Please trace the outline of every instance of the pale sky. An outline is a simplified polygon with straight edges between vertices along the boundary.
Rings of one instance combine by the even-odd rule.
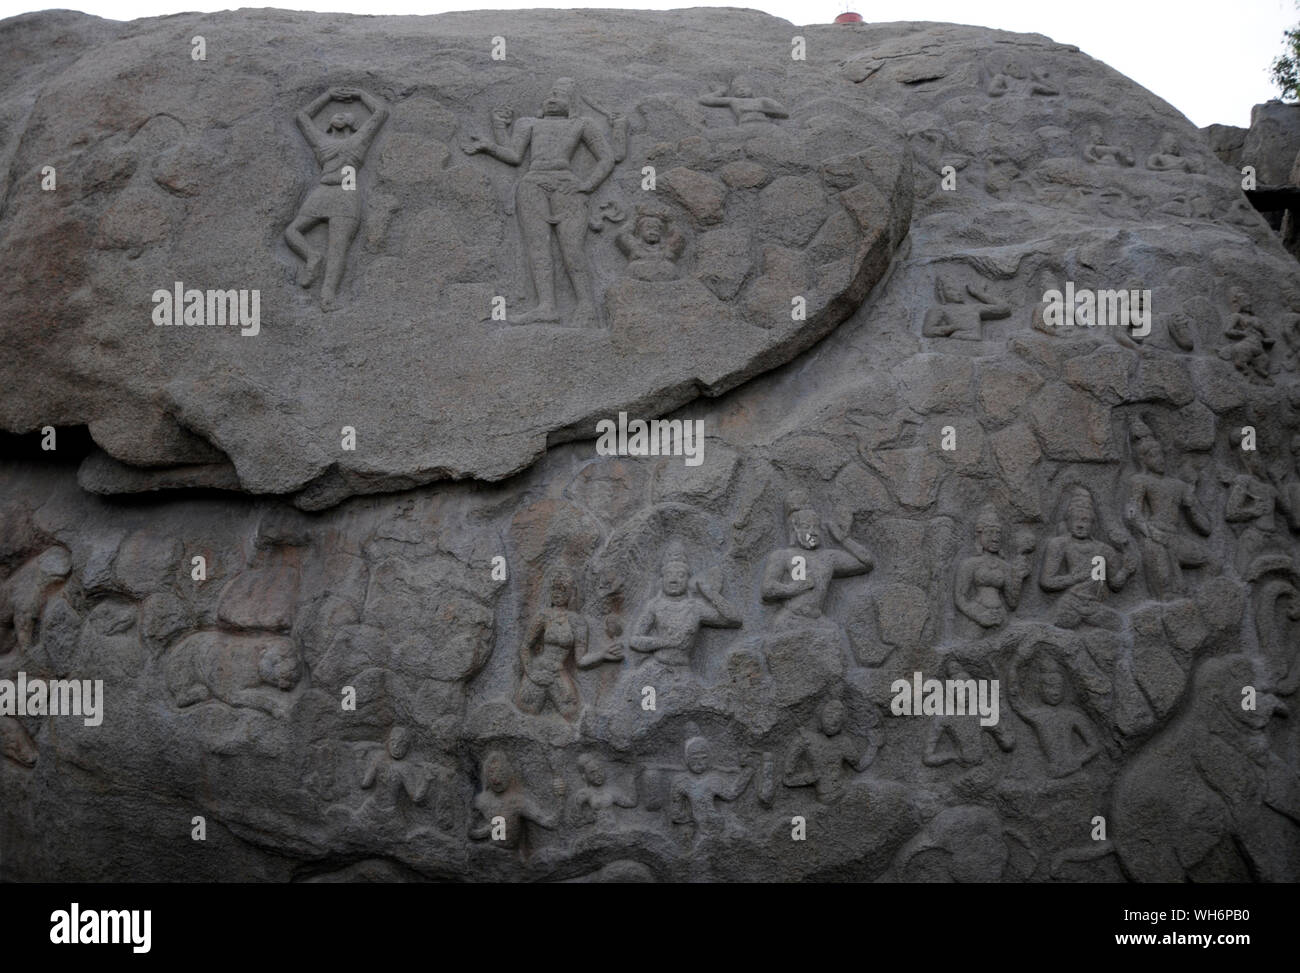
[[[1268,65],[1283,50],[1282,31],[1300,20],[1295,0],[999,0],[982,4],[968,0],[853,0],[851,7],[842,0],[755,0],[749,3],[684,3],[667,0],[604,0],[589,7],[633,9],[669,9],[687,6],[750,7],[799,24],[830,22],[841,10],[854,9],[868,21],[883,22],[904,20],[950,22],[1045,34],[1057,41],[1075,45],[1158,94],[1200,126],[1216,122],[1247,126],[1251,106],[1277,96],[1268,76]],[[581,5],[531,0],[285,0],[270,5],[282,9],[379,14],[433,14],[452,10],[561,8]],[[67,7],[110,19],[124,20],[190,11],[207,12],[238,8],[221,0],[68,0]],[[0,0],[0,18],[47,8],[43,0]]]

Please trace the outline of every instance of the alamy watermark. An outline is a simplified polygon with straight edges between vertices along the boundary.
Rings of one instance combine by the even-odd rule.
[[[240,326],[242,336],[256,336],[260,331],[260,290],[237,289],[186,289],[181,281],[175,281],[172,290],[160,289],[154,291],[151,298],[154,304],[151,317],[156,326],[184,325],[189,326]]]
[[[685,466],[699,466],[703,463],[704,440],[704,420],[628,420],[627,412],[619,412],[617,421],[610,419],[599,420],[596,425],[597,440],[596,451],[601,456],[684,456]]]
[[[1146,337],[1151,331],[1151,291],[1147,289],[1094,290],[1076,287],[1073,281],[1066,281],[1064,292],[1052,288],[1044,292],[1042,318],[1045,325],[1057,327],[1070,326],[1111,326],[1131,328],[1133,337]]]
[[[980,726],[993,726],[999,722],[999,681],[983,679],[924,679],[921,672],[915,671],[911,681],[900,677],[891,684],[890,690],[894,695],[890,711],[896,716],[980,716]]]
[[[80,910],[79,903],[73,902],[68,910],[57,910],[51,914],[50,942],[54,944],[131,944],[134,953],[141,954],[148,953],[151,948],[151,910]]]
[[[102,723],[104,696],[102,680],[57,679],[53,680],[29,679],[24,671],[19,671],[16,680],[0,679],[0,716],[81,716],[85,725],[96,727]]]

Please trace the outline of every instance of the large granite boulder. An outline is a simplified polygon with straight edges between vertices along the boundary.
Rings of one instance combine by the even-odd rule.
[[[396,490],[443,478],[501,479],[529,465],[553,442],[587,435],[597,418],[627,409],[665,413],[702,394],[715,396],[805,350],[852,313],[883,274],[908,228],[912,171],[904,124],[892,110],[852,97],[833,60],[791,60],[789,32],[773,21],[741,16],[739,33],[716,19],[677,36],[663,57],[633,18],[608,17],[597,35],[574,43],[564,14],[533,16],[526,39],[506,16],[451,15],[437,23],[401,19],[333,30],[273,10],[193,22],[206,59],[176,28],[138,32],[104,22],[94,33],[94,52],[54,75],[33,56],[65,22],[27,19],[7,32],[19,68],[10,77],[6,167],[34,189],[50,165],[55,192],[10,191],[5,214],[6,249],[31,254],[38,266],[14,269],[0,293],[5,346],[3,425],[11,430],[86,424],[100,449],[83,470],[83,485],[100,494],[201,485],[296,496],[301,507],[320,508],[354,493]],[[344,426],[355,430],[355,449],[343,449]],[[724,46],[736,74],[715,62]]]
[[[856,880],[941,881],[1292,880],[1300,875],[1300,730],[1280,717],[1300,686],[1300,268],[1241,193],[1240,179],[1178,111],[1108,67],[1046,37],[922,23],[798,27],[748,10],[514,12],[392,18],[249,11],[115,23],[61,11],[0,21],[0,240],[11,265],[0,286],[0,427],[0,880]],[[258,292],[258,327],[186,324],[189,289]],[[76,715],[16,705],[17,687],[57,682]]]

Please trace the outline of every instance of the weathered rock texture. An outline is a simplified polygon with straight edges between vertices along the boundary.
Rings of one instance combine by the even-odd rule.
[[[791,61],[786,31],[728,32],[720,21],[664,39],[647,38],[632,19],[612,17],[599,42],[540,43],[564,35],[564,17],[540,18],[536,42],[502,15],[449,15],[432,34],[425,20],[305,19],[270,12],[193,22],[212,53],[198,61],[178,22],[153,31],[102,24],[85,56],[48,79],[37,66],[13,77],[9,171],[31,173],[51,164],[63,182],[56,193],[9,192],[4,219],[10,249],[59,253],[36,277],[11,277],[0,296],[9,357],[0,378],[9,389],[0,418],[8,429],[84,423],[106,455],[83,471],[84,486],[102,494],[137,490],[142,466],[158,487],[192,484],[296,495],[301,507],[322,507],[354,493],[396,490],[443,478],[499,479],[526,467],[553,441],[588,435],[596,417],[625,408],[658,414],[730,388],[810,347],[856,308],[887,267],[909,221],[912,174],[902,120],[868,100],[846,98],[834,61]],[[170,327],[149,329],[155,289],[171,290],[258,289],[261,333]],[[468,151],[479,137],[495,148],[494,111],[509,107],[517,118],[500,146],[526,145],[548,88],[567,77],[565,114],[532,140],[530,161]],[[331,142],[333,118],[346,112],[355,130],[340,154],[316,159],[294,117],[310,105],[312,138]],[[327,216],[331,256],[318,265],[319,288],[302,276],[286,227],[324,251]],[[57,26],[39,21],[12,31],[20,60],[52,42]],[[754,110],[728,106],[738,83],[769,99]],[[646,244],[643,207],[653,198],[660,240]],[[735,82],[715,60],[722,45],[747,74]],[[339,455],[341,427],[358,429],[357,450]],[[505,38],[505,60],[493,60],[484,29]],[[341,164],[353,166],[356,190],[339,187]],[[656,169],[654,196],[642,191],[645,165]],[[805,300],[802,318],[791,318],[792,298]]]
[[[36,448],[0,462],[1,677],[104,679],[104,719],[0,715],[0,878],[627,880],[1295,880],[1300,874],[1300,735],[1281,704],[1295,704],[1300,640],[1300,271],[1195,128],[1174,109],[1105,66],[1047,38],[928,23],[799,28],[754,12],[692,10],[663,14],[576,12],[361,18],[259,11],[117,24],[60,13],[0,23],[4,362],[0,420],[9,432],[87,426],[95,444],[74,466]],[[704,459],[597,455],[594,424],[619,412],[704,423]],[[151,294],[173,286],[259,289],[262,330],[153,324]],[[896,714],[894,682],[923,678],[997,681],[1001,718]],[[1053,326],[1045,291],[1145,290],[1152,328]],[[321,246],[335,238],[337,289]]]

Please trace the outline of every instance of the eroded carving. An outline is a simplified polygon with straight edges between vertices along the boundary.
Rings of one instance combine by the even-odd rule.
[[[1210,536],[1212,526],[1196,495],[1195,486],[1167,472],[1164,449],[1146,422],[1136,416],[1131,423],[1134,455],[1139,470],[1129,478],[1128,496],[1124,510],[1125,521],[1136,535],[1148,588],[1153,596],[1162,600],[1182,593],[1186,590],[1183,568],[1204,566],[1209,558],[1203,543],[1191,537],[1182,528],[1185,521],[1203,536]]]
[[[685,237],[672,225],[670,213],[662,207],[641,205],[637,207],[631,226],[622,231],[615,239],[619,249],[628,260],[628,272],[634,278],[647,281],[665,281],[674,279],[678,273],[677,262],[685,247]]]

